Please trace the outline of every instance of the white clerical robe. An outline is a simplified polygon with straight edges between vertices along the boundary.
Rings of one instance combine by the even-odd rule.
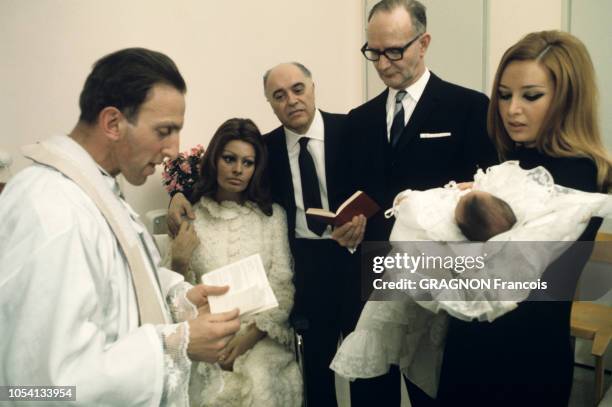
[[[18,174],[9,182],[0,199],[0,343],[0,383],[4,385],[57,385],[76,386],[77,405],[108,406],[158,406],[168,398],[166,385],[176,386],[177,373],[167,368],[169,357],[164,354],[166,336],[174,331],[173,327],[188,335],[186,323],[174,325],[139,325],[137,304],[128,265],[108,224],[90,198],[72,181],[56,170],[39,164],[34,164]],[[81,166],[88,177],[100,176],[97,187],[112,189],[97,165],[81,147],[68,137],[56,137],[49,141],[59,147]],[[159,297],[165,297],[169,287],[182,282],[182,276],[165,269],[158,269],[159,279],[167,285]],[[182,343],[182,357],[184,363],[186,343]],[[182,405],[187,401],[169,400],[168,405],[172,402]]]

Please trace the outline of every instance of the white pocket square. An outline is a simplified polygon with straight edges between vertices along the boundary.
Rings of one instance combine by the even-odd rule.
[[[420,138],[424,139],[431,138],[439,138],[452,136],[450,132],[442,132],[440,133],[420,133]]]

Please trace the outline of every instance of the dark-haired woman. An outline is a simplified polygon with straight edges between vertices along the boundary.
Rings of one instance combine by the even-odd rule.
[[[220,353],[219,364],[222,368],[202,362],[194,365],[190,387],[192,406],[300,406],[302,399],[302,380],[290,346],[292,339],[288,318],[293,302],[292,266],[287,236],[285,213],[281,207],[271,202],[266,171],[267,154],[261,134],[253,122],[247,119],[230,119],[221,125],[213,137],[202,160],[200,177],[191,200],[194,205],[195,219],[191,227],[184,221],[172,249],[173,264],[186,264],[186,279],[194,283],[199,281],[203,274],[257,253],[261,255],[266,273],[279,304],[277,308],[241,318],[241,329]],[[176,244],[188,245],[189,249],[181,250]]]

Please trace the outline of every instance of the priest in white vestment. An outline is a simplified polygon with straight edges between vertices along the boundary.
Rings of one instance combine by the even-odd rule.
[[[174,63],[166,55],[134,47],[110,54],[98,61],[88,77],[80,97],[81,117],[69,136],[58,136],[23,150],[35,163],[13,177],[0,197],[0,384],[7,386],[76,386],[75,402],[57,401],[56,405],[118,406],[188,406],[187,390],[192,360],[215,362],[230,336],[239,329],[238,311],[211,315],[206,305],[206,295],[223,293],[220,287],[190,286],[180,275],[159,266],[159,254],[151,237],[121,194],[115,178],[120,172],[130,184],[141,185],[163,159],[175,157],[178,151],[178,137],[184,118],[186,85]]]

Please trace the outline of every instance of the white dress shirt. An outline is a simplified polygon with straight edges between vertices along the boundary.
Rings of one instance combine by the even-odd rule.
[[[329,211],[328,195],[326,183],[325,162],[324,123],[320,111],[316,110],[315,115],[310,127],[306,133],[302,135],[296,133],[285,127],[286,141],[296,205],[296,220],[295,237],[312,239],[327,238],[331,237],[331,228],[328,226],[321,237],[312,232],[308,227],[306,219],[302,193],[301,177],[298,159],[300,150],[299,139],[303,137],[310,138],[307,148],[313,159],[315,166],[319,183],[319,188],[321,196],[322,208]]]
[[[411,85],[404,89],[407,93],[402,101],[404,112],[404,126],[407,124],[415,108],[423,93],[429,79],[431,75],[429,70],[426,67],[424,72],[418,80]],[[395,101],[396,95],[400,90],[389,88],[388,96],[386,106],[387,131],[388,141],[390,138],[390,130],[394,119]]]

